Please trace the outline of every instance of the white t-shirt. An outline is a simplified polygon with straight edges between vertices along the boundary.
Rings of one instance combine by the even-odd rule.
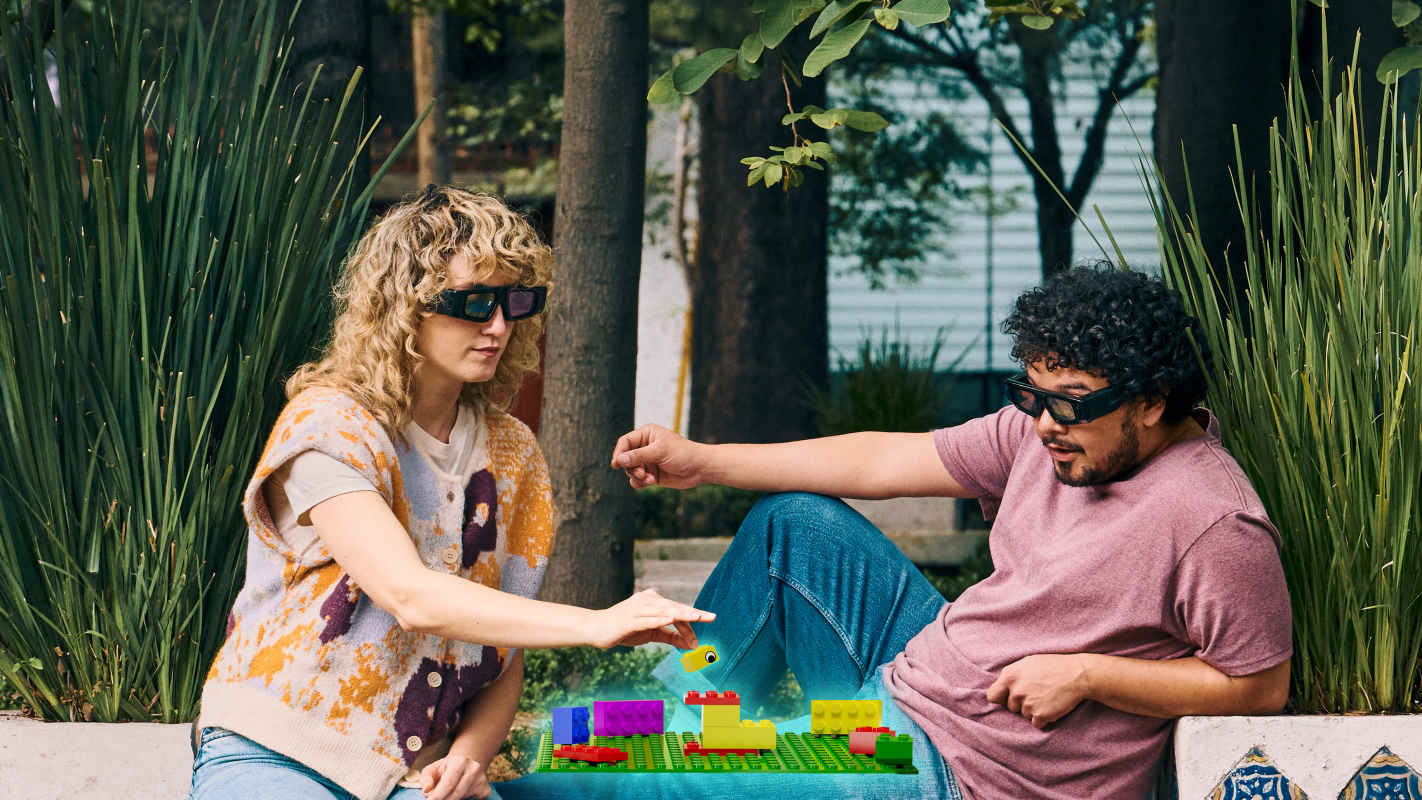
[[[314,542],[316,535],[308,515],[311,508],[332,497],[356,491],[374,491],[375,487],[357,470],[337,459],[315,450],[307,450],[287,461],[262,486],[278,532],[289,542]],[[407,440],[437,471],[458,475],[484,446],[484,427],[478,424],[480,414],[468,405],[460,404],[447,442],[443,442],[431,435],[412,420],[401,429]]]

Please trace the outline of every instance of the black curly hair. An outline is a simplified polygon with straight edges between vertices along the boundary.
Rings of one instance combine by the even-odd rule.
[[[1003,331],[1014,338],[1012,357],[1024,365],[1042,360],[1046,369],[1065,367],[1092,373],[1148,402],[1166,398],[1162,420],[1168,424],[1182,420],[1204,395],[1207,380],[1199,362],[1210,363],[1209,347],[1202,336],[1189,336],[1199,322],[1185,310],[1180,294],[1160,280],[1135,271],[1120,269],[1106,261],[1090,267],[1076,267],[1048,278],[1042,286],[1025,292],[1016,300],[1013,311],[1002,324]]]

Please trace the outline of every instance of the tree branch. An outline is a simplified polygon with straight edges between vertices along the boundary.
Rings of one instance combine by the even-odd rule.
[[[1008,110],[1001,95],[985,74],[973,51],[952,52],[907,32],[901,26],[891,33],[907,44],[927,54],[944,66],[958,70],[968,82],[988,104],[990,112],[1014,139],[1035,152],[1035,146],[1024,137]]]
[[[1142,43],[1138,36],[1123,34],[1120,51],[1117,56],[1106,85],[1098,94],[1098,100],[1091,123],[1088,127],[1084,136],[1085,146],[1074,173],[1070,186],[1065,192],[1066,199],[1073,207],[1079,209],[1104,162],[1104,147],[1109,121],[1117,104],[1137,91],[1149,81],[1149,75],[1139,78],[1128,83],[1123,83],[1134,65]]]

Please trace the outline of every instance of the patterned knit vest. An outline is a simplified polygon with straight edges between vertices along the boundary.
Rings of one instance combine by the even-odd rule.
[[[363,800],[384,800],[425,746],[441,741],[460,722],[467,702],[508,664],[509,650],[402,630],[394,617],[373,603],[316,538],[296,550],[278,534],[261,489],[262,483],[288,460],[306,450],[318,450],[362,472],[390,506],[430,570],[458,575],[503,591],[533,598],[540,587],[553,539],[554,517],[546,465],[529,428],[509,415],[491,409],[482,416],[487,456],[473,458],[461,476],[438,472],[413,447],[393,443],[377,420],[348,396],[331,389],[311,389],[292,399],[279,417],[244,495],[244,511],[249,528],[246,577],[228,620],[228,633],[204,685],[200,726],[224,727],[305,764]]]

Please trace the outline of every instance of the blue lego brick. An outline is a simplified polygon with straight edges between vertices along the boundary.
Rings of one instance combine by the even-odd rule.
[[[584,707],[559,707],[552,710],[552,735],[554,744],[563,745],[585,744],[589,742],[590,738],[588,723],[589,719],[588,709]]]

